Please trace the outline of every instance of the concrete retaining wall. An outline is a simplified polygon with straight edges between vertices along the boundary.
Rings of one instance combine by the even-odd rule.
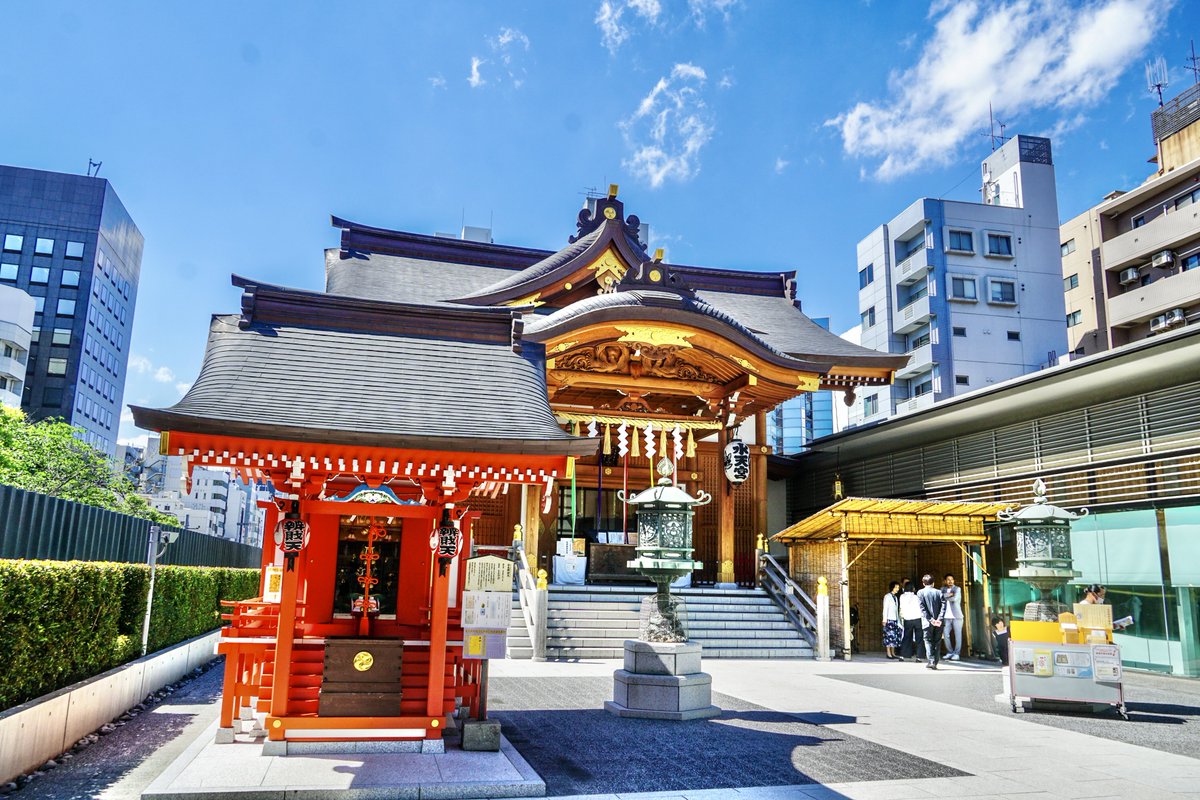
[[[214,647],[221,633],[214,631],[126,664],[97,676],[0,713],[0,784],[32,770],[71,747],[76,741],[114,719],[153,692],[180,679],[214,658]]]

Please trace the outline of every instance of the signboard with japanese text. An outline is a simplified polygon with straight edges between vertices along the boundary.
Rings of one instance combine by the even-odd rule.
[[[513,587],[514,565],[512,561],[496,556],[489,556],[470,558],[466,563],[466,569],[465,590],[470,591],[503,592],[511,592]]]
[[[465,632],[464,638],[463,657],[469,659],[502,659],[506,658],[507,640],[507,629],[474,629]]]
[[[503,592],[483,591],[464,591],[462,595],[462,620],[461,624],[464,629],[479,628],[494,628],[507,629],[512,617],[512,600],[511,589]]]
[[[308,537],[309,527],[307,523],[299,519],[283,519],[276,525],[275,537],[276,543],[284,553],[297,553],[304,549]]]
[[[462,534],[458,527],[452,524],[435,527],[430,536],[430,550],[439,558],[455,559],[461,551],[462,545]]]
[[[726,445],[723,455],[723,464],[726,477],[731,483],[738,484],[745,482],[750,476],[750,451],[748,445],[739,439],[735,439]]]
[[[281,594],[283,575],[283,568],[280,566],[272,565],[266,567],[264,571],[263,601],[269,603],[277,603],[281,602]]]

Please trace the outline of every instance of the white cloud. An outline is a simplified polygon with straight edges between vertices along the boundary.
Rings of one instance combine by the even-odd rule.
[[[466,82],[473,88],[478,88],[486,84],[486,80],[481,75],[480,67],[486,62],[478,56],[472,56],[471,61],[470,72]]]
[[[187,382],[176,382],[175,387],[180,394],[185,394],[191,388],[192,384]]]
[[[668,21],[662,0],[601,0],[594,21],[600,31],[602,44],[614,56],[622,45],[641,29],[659,27]],[[697,28],[704,28],[709,13],[720,13],[725,20],[729,20],[729,10],[741,0],[688,0],[688,18]],[[627,17],[625,11],[631,11]]]
[[[149,434],[141,434],[130,437],[122,437],[118,439],[118,445],[131,446],[143,449],[147,447]]]
[[[735,80],[727,70],[717,84],[718,88],[724,90],[732,88],[735,84]]]
[[[610,0],[602,0],[595,19],[595,24],[600,28],[602,43],[609,50],[610,54],[615,55],[620,46],[630,37],[631,31],[620,23],[625,8],[621,3]]]
[[[774,170],[776,174],[782,174],[787,168],[791,162],[780,157],[777,157],[774,164]]]
[[[731,9],[739,4],[741,0],[688,0],[688,6],[696,26],[702,28],[704,27],[710,14],[720,15],[724,21],[729,22]]]
[[[707,76],[703,69],[689,63],[681,63],[674,66],[669,76],[661,77],[647,96],[642,99],[633,115],[620,124],[627,144],[634,152],[623,164],[637,176],[647,181],[652,188],[660,188],[667,179],[686,181],[699,171],[699,153],[712,137],[715,128],[712,116],[701,95]]]
[[[934,3],[929,14],[936,24],[913,67],[890,75],[891,97],[875,103],[862,102],[825,124],[840,131],[845,151],[849,156],[879,160],[873,174],[880,179],[892,179],[931,165],[952,163],[966,141],[975,141],[977,132],[986,127],[990,102],[996,116],[1008,123],[1008,130],[1034,112],[1048,112],[1059,121],[1049,124],[1061,133],[1076,125],[1083,111],[1101,101],[1127,67],[1139,65],[1138,57],[1160,26],[1173,0],[1108,0],[1071,6],[1052,0],[1011,0],[999,3]]]
[[[445,78],[440,74],[432,76],[428,79],[431,86],[436,89],[439,88],[445,88],[447,84]]]
[[[149,358],[138,354],[131,354],[128,364],[129,369],[139,373],[144,373],[149,372],[152,368],[152,363]]]
[[[506,27],[502,27],[498,36],[491,40],[493,49],[502,53],[502,59],[507,64],[511,59],[511,52],[518,46],[526,52],[530,47],[530,39],[518,29]]]
[[[133,423],[134,420],[133,415],[131,410],[127,406],[122,409],[119,420],[121,424],[127,423]]]
[[[155,381],[163,383],[168,383],[175,380],[175,376],[172,370],[166,366],[158,367],[153,376]]]

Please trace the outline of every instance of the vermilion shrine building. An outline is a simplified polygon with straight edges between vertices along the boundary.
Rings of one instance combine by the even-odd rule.
[[[472,706],[481,673],[462,657],[460,606],[464,556],[439,555],[430,536],[452,521],[462,530],[463,545],[510,545],[514,525],[523,524],[528,555],[549,569],[559,537],[589,539],[589,580],[628,580],[635,521],[616,500],[617,489],[639,490],[652,482],[652,466],[664,454],[676,462],[680,485],[715,496],[695,517],[696,583],[753,583],[755,540],[767,531],[765,412],[801,392],[885,385],[906,359],[852,345],[811,322],[799,309],[795,272],[753,272],[667,264],[640,241],[638,219],[626,214],[614,188],[578,214],[575,234],[556,252],[372,228],[336,218],[341,246],[327,251],[325,292],[304,291],[234,277],[243,292],[241,314],[213,316],[201,373],[179,404],[167,409],[133,408],[138,426],[160,431],[163,451],[195,465],[231,467],[248,479],[272,481],[282,501],[269,511],[268,530],[286,513],[308,526],[300,551],[287,557],[267,539],[263,564],[283,566],[278,604],[244,604],[234,613],[243,643],[228,650],[243,668],[227,695],[249,680],[268,715],[268,735],[275,740],[359,738],[436,739],[458,698]],[[331,680],[350,668],[334,646],[345,639],[371,643],[388,679],[358,692],[381,695],[358,705],[352,696],[330,714]],[[725,479],[721,453],[738,431],[750,445],[749,480],[735,485]]]

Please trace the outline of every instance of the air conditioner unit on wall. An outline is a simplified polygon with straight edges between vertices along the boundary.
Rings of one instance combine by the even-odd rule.
[[[1176,308],[1167,312],[1164,316],[1166,325],[1169,326],[1177,325],[1186,323],[1186,316],[1183,308]]]
[[[1159,252],[1152,257],[1151,264],[1154,267],[1164,267],[1172,265],[1175,259],[1175,254],[1171,251],[1168,250]]]
[[[1119,279],[1120,285],[1126,285],[1138,281],[1140,276],[1138,267],[1131,267],[1124,270],[1120,273]]]
[[[1167,326],[1166,315],[1160,315],[1160,316],[1153,318],[1150,323],[1150,328],[1151,332],[1156,332],[1165,329]]]

